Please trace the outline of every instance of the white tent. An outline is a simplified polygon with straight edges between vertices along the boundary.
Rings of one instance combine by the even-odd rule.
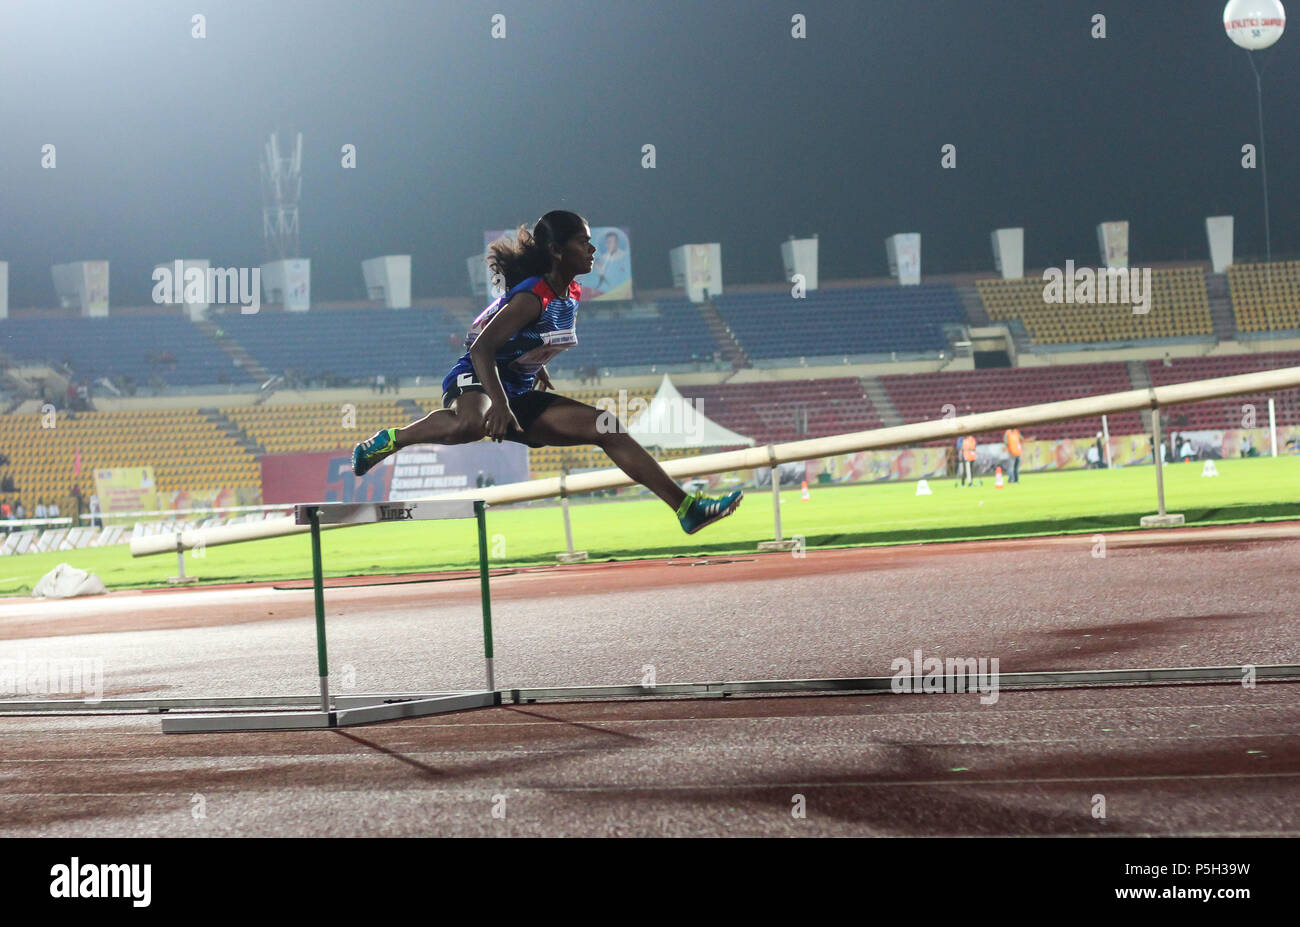
[[[628,426],[628,431],[643,447],[658,447],[664,449],[705,448],[742,445],[751,447],[755,443],[753,439],[730,430],[707,418],[695,403],[682,397],[666,374],[645,412]]]

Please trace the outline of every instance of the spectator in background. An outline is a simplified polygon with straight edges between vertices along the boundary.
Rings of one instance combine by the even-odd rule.
[[[70,494],[76,507],[76,524],[80,525],[80,521],[83,510],[83,496],[79,484],[74,484],[71,489]]]
[[[15,501],[14,512],[14,516],[16,520],[22,520],[26,518],[26,511],[20,499]]]
[[[1195,453],[1192,442],[1184,436],[1179,452],[1179,456],[1183,462],[1189,462],[1195,457]]]
[[[1100,468],[1100,457],[1097,445],[1095,444],[1088,447],[1085,455],[1087,463],[1088,469],[1096,469]]]
[[[1097,462],[1096,468],[1106,468],[1107,466],[1102,432],[1097,432],[1095,438],[1094,447],[1096,452]]]
[[[1240,442],[1240,455],[1242,458],[1253,456],[1251,443],[1248,435],[1243,432]]]
[[[378,374],[376,377],[376,385],[379,393],[382,394],[385,392],[386,378],[384,374]]]
[[[968,486],[973,485],[973,466],[976,459],[976,441],[974,435],[966,435],[961,440],[961,464],[962,486]]]
[[[91,494],[89,504],[89,511],[92,527],[98,528],[102,527],[102,521],[99,497],[95,494]]]
[[[1010,460],[1009,482],[1017,484],[1018,480],[1022,450],[1022,437],[1018,429],[1014,428],[1007,430],[1004,434],[1004,440]]]
[[[394,376],[391,381],[391,389],[394,394],[400,394],[400,376]]]
[[[32,516],[37,519],[44,519],[48,517],[48,510],[43,499],[39,499]]]
[[[56,501],[51,501],[48,507],[48,513],[47,517],[54,518],[61,517],[60,508]]]
[[[17,489],[14,483],[12,475],[10,473],[6,473],[0,481],[0,491],[8,493],[16,492]]]

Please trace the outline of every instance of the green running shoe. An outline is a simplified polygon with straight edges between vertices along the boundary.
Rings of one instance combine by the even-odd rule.
[[[702,491],[686,497],[678,511],[679,522],[687,534],[695,533],[704,527],[730,514],[738,507],[743,494],[741,490],[734,490],[720,497],[705,497]]]
[[[372,438],[355,446],[352,459],[352,468],[355,475],[361,477],[378,463],[396,451],[396,434],[397,428],[389,428],[377,432]]]

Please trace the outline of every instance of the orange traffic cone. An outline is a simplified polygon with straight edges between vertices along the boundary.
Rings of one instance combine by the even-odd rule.
[[[802,501],[810,501],[810,494],[807,481],[806,480],[802,482],[801,493],[801,497]]]
[[[995,480],[994,489],[1002,489],[1004,485],[1003,479],[1002,468],[998,466],[995,471]]]

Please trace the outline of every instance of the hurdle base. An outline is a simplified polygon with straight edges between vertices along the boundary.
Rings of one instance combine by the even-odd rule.
[[[794,539],[783,539],[781,540],[771,540],[759,542],[756,548],[760,551],[790,551],[798,548],[798,541]]]
[[[495,691],[482,691],[382,703],[350,708],[337,708],[331,711],[262,712],[253,714],[197,715],[175,715],[162,718],[162,732],[167,733],[205,733],[289,730],[324,730],[419,717],[493,706],[501,704],[501,694]]]
[[[448,690],[439,692],[348,695],[332,697],[333,707],[335,711],[390,704],[470,694],[481,690]]]
[[[1168,513],[1163,515],[1156,514],[1142,517],[1140,521],[1140,527],[1167,527],[1180,526],[1185,524],[1185,518],[1184,514],[1178,513]]]
[[[187,576],[172,576],[167,578],[167,582],[172,585],[186,585],[200,582],[199,577]]]
[[[588,560],[588,552],[584,551],[576,551],[572,552],[560,553],[556,555],[556,560],[561,563],[569,564],[574,563],[583,562]]]

